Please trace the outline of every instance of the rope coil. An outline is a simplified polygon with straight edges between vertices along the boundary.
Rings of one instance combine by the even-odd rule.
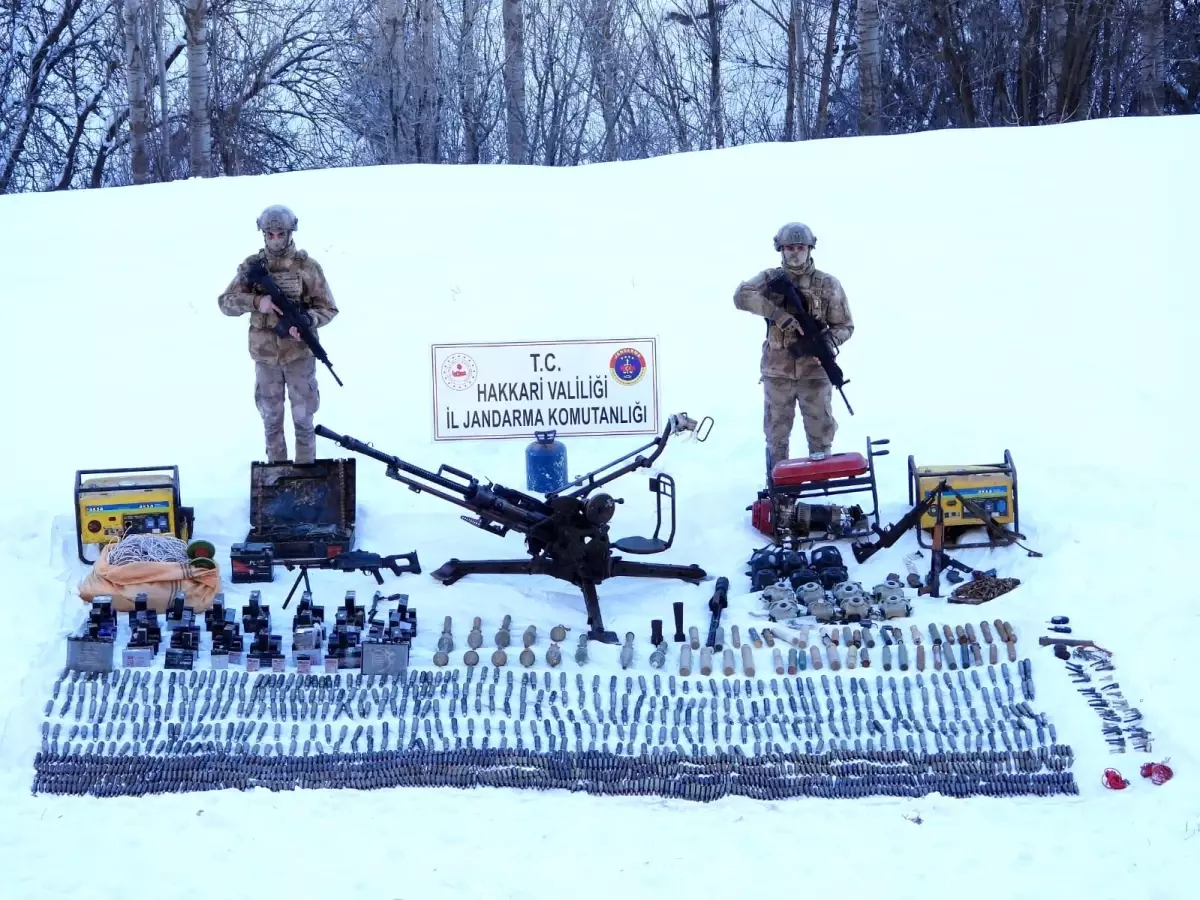
[[[134,534],[128,535],[112,545],[109,551],[108,560],[111,565],[117,566],[140,562],[173,563],[185,564],[189,562],[187,545],[183,540],[171,535]]]

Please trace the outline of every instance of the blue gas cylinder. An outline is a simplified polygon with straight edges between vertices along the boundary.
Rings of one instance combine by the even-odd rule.
[[[567,452],[564,444],[556,440],[556,431],[535,431],[535,441],[528,445],[525,452],[526,460],[527,489],[545,494],[558,491],[568,483],[567,466]]]

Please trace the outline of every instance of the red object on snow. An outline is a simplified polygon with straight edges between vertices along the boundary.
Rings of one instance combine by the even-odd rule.
[[[784,460],[777,463],[772,470],[772,481],[776,487],[786,487],[838,478],[854,477],[866,473],[869,467],[867,461],[860,452],[833,454],[821,460],[813,460],[806,457]]]
[[[774,536],[773,503],[769,498],[761,498],[754,501],[751,507],[752,517],[752,526],[760,532],[768,536]]]
[[[1173,778],[1173,770],[1165,763],[1148,762],[1142,765],[1140,772],[1143,778],[1150,778],[1155,785],[1160,785]]]
[[[1103,778],[1103,782],[1106,788],[1114,790],[1122,790],[1129,785],[1129,781],[1124,778],[1119,771],[1109,768],[1104,771]]]

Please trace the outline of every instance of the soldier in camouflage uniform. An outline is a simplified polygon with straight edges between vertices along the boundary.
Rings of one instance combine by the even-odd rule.
[[[295,463],[315,462],[315,439],[313,418],[320,404],[314,357],[294,327],[290,336],[281,338],[273,332],[280,311],[270,299],[245,280],[248,267],[257,260],[265,261],[268,272],[283,291],[306,310],[315,329],[330,322],[338,311],[321,266],[304,251],[296,248],[292,237],[298,226],[297,217],[285,206],[270,206],[258,217],[257,228],[264,233],[265,248],[242,262],[232,282],[218,298],[219,309],[229,317],[249,313],[249,352],[256,365],[255,401],[264,423],[268,462],[289,460],[284,427],[285,390],[290,402],[296,442]]]
[[[802,333],[796,318],[785,310],[783,296],[770,290],[770,281],[783,274],[795,285],[811,313],[827,327],[826,336],[837,347],[851,337],[854,327],[847,299],[837,278],[815,268],[811,255],[817,239],[804,223],[788,223],[774,237],[774,248],[781,253],[783,266],[766,270],[738,286],[734,298],[735,307],[766,318],[769,323],[760,366],[764,391],[764,430],[767,447],[767,481],[776,462],[789,458],[789,444],[797,403],[801,411],[810,458],[822,459],[829,454],[837,428],[832,411],[832,385],[815,356],[793,357],[787,349]]]

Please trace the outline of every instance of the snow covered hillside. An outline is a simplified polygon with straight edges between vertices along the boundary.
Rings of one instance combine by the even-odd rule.
[[[754,146],[586,168],[381,167],[0,198],[7,387],[0,396],[0,454],[7,478],[0,510],[0,604],[8,634],[0,661],[0,854],[6,897],[183,897],[335,891],[358,898],[691,897],[753,879],[761,894],[860,886],[913,898],[961,886],[979,896],[1189,897],[1200,856],[1195,639],[1200,621],[1194,562],[1200,492],[1191,464],[1199,341],[1195,258],[1200,118],[1177,117]],[[431,438],[431,343],[657,337],[663,411],[715,418],[707,443],[671,443],[660,463],[679,482],[680,534],[662,562],[695,563],[732,580],[730,620],[755,625],[744,562],[761,540],[744,511],[763,480],[762,402],[757,369],[763,322],[732,307],[737,282],[776,262],[770,239],[781,223],[802,219],[817,232],[816,265],[842,279],[858,329],[841,356],[854,417],[834,397],[839,450],[862,450],[867,437],[890,438],[892,455],[878,461],[883,523],[907,510],[905,463],[991,463],[1011,449],[1020,476],[1022,529],[1041,560],[1014,549],[954,554],[1024,581],[1018,590],[976,609],[916,599],[913,623],[1009,619],[1033,664],[1039,704],[1075,751],[1079,797],[691,803],[503,790],[218,792],[107,800],[29,795],[43,706],[85,609],[73,592],[85,569],[73,556],[71,487],[75,469],[178,463],[184,497],[223,564],[246,530],[249,463],[264,453],[243,320],[222,316],[215,301],[241,259],[260,245],[254,217],[269,203],[288,204],[301,219],[295,242],[321,261],[341,313],[320,335],[345,388],[318,367],[323,401],[316,422],[431,469],[444,462],[523,490],[525,440],[437,443]],[[387,480],[380,464],[359,459],[359,546],[385,554],[416,549],[427,572],[449,558],[522,556],[519,538],[498,539],[463,524],[452,507]],[[506,612],[515,626],[584,625],[582,604],[571,586],[542,578],[469,578],[451,587],[409,574],[385,586],[408,593],[424,619],[414,664],[429,667],[442,615],[453,615],[459,644],[475,614],[489,636]],[[1070,615],[1075,634],[1114,650],[1115,678],[1156,739],[1153,754],[1109,755],[1098,719],[1039,637],[1050,615]],[[710,587],[619,578],[600,586],[608,626],[645,644],[651,618],[669,619],[671,600],[687,603],[689,624],[705,621]],[[647,533],[654,503],[640,473],[618,483],[615,535]],[[573,476],[631,450],[640,438],[566,439]],[[850,571],[867,586],[902,568],[915,536]],[[370,597],[372,579],[319,572],[313,587],[331,607],[351,587]],[[1159,788],[1137,776],[1142,761],[1170,757],[1176,776]],[[1133,783],[1123,792],[1103,790],[1100,772],[1113,764]],[[593,646],[597,672],[619,672],[616,648]],[[284,572],[263,594],[281,600],[291,580]],[[227,597],[242,603],[250,586],[226,585]],[[318,455],[346,455],[319,438]]]

